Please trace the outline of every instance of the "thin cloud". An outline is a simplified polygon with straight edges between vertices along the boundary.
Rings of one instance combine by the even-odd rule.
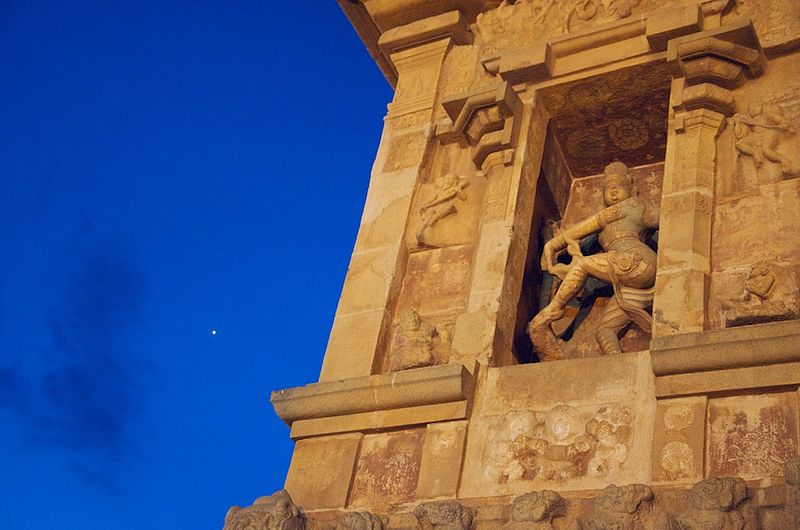
[[[113,494],[121,492],[116,483],[116,469],[136,454],[131,431],[140,411],[139,401],[143,388],[141,382],[144,365],[130,344],[132,324],[138,320],[143,307],[144,289],[143,275],[133,259],[104,245],[95,245],[81,257],[77,273],[72,277],[69,288],[55,307],[50,326],[51,345],[42,359],[44,367],[40,375],[29,380],[17,365],[0,367],[0,406],[13,411],[29,443],[63,449],[68,468],[86,483]]]

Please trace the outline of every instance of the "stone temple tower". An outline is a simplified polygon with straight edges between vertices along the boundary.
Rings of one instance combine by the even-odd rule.
[[[272,393],[271,401],[296,443],[284,490],[227,513],[227,530],[390,529],[487,530],[491,529],[776,530],[800,528],[799,396],[800,376],[800,300],[796,275],[800,269],[800,1],[790,0],[338,0],[341,7],[395,92],[387,113],[361,223],[318,382]]]

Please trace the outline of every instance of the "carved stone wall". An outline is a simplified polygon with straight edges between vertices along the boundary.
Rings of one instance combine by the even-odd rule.
[[[800,525],[797,455],[800,442],[800,6],[796,0],[338,0],[394,88],[373,170],[361,223],[318,383],[273,393],[272,402],[297,443],[283,492],[229,512],[225,529],[302,529],[581,530],[785,530]],[[546,324],[560,339],[564,360],[543,363],[527,331],[528,323],[555,300],[565,307]],[[598,330],[615,332],[623,354],[600,346]],[[624,172],[601,173],[615,160],[630,167],[630,190]],[[615,303],[624,318],[618,328],[603,320]],[[649,279],[633,286],[631,270]]]

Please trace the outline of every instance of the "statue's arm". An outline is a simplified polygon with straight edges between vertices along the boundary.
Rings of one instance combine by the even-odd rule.
[[[560,231],[551,239],[545,243],[541,260],[541,266],[543,270],[549,271],[554,264],[556,256],[567,247],[567,243],[564,238],[565,231],[567,237],[578,242],[585,237],[601,230],[611,220],[619,219],[618,215],[612,219],[613,215],[609,215],[609,210],[613,210],[615,207],[609,207],[599,213],[584,220],[562,231]],[[616,212],[620,209],[616,207]]]
[[[648,201],[647,201],[645,210],[643,216],[643,221],[646,227],[655,229],[659,227],[660,212],[660,208]]]

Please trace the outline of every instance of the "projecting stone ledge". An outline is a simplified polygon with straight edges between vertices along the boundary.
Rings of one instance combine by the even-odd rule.
[[[777,322],[653,338],[650,347],[654,372],[658,376],[685,373],[709,371],[787,363],[800,361],[800,320]]]
[[[473,387],[473,375],[461,364],[449,364],[337,381],[312,384],[273,392],[270,400],[278,416],[291,427],[291,436],[295,439],[318,435],[351,432],[461,419],[466,418]]]

